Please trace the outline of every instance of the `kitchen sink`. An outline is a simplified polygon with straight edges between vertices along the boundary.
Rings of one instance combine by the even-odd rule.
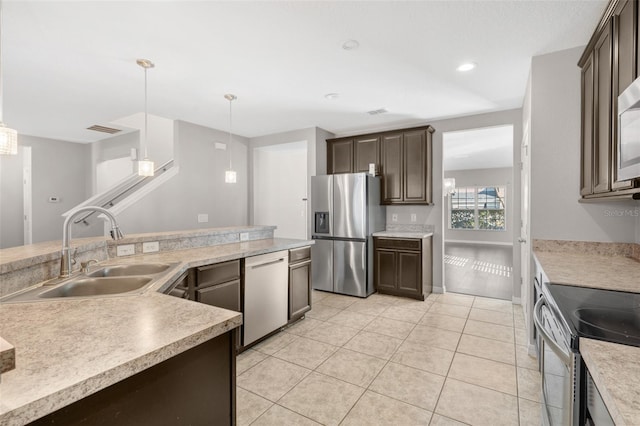
[[[27,301],[31,302],[65,298],[89,298],[94,297],[124,295],[140,293],[164,275],[163,273],[176,266],[177,263],[170,264],[162,263],[141,263],[137,264],[130,264],[108,265],[88,274],[77,274],[67,279],[61,280],[57,278],[49,281],[39,286],[33,287],[17,293],[0,298],[0,303],[7,303]]]
[[[161,263],[149,263],[147,264],[129,264],[108,266],[88,274],[89,277],[114,277],[127,276],[150,275],[166,271],[172,265]]]
[[[141,288],[152,280],[152,277],[130,276],[124,276],[120,277],[103,277],[97,278],[93,277],[76,279],[39,294],[39,298],[77,297],[116,294],[137,290]]]

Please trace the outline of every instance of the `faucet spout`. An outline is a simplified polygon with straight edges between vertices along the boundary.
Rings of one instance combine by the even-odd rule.
[[[70,213],[65,220],[63,226],[63,234],[62,247],[61,262],[59,278],[68,278],[71,274],[73,260],[70,254],[71,250],[70,244],[71,236],[71,224],[73,223],[73,219],[80,213],[91,211],[93,211],[104,214],[109,219],[111,226],[110,234],[113,240],[117,240],[122,239],[124,236],[118,225],[114,215],[104,208],[96,206],[86,206],[77,209]]]

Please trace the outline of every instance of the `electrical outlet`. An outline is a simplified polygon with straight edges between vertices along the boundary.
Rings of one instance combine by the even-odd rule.
[[[199,214],[197,215],[197,219],[198,223],[207,223],[209,220],[208,214],[204,213],[205,214]]]
[[[248,241],[249,239],[249,233],[245,232],[241,233],[240,234],[240,238],[239,236],[240,241]]]
[[[392,222],[397,222],[398,220],[398,215],[396,214],[392,214]]]
[[[411,221],[412,223],[417,221],[417,215],[414,213],[412,213],[411,216]]]
[[[156,242],[144,242],[142,246],[142,249],[143,253],[149,253],[158,252],[159,250],[159,242],[155,241]]]
[[[135,253],[135,245],[133,244],[126,244],[124,245],[117,245],[116,252],[117,256],[125,256],[134,255]]]

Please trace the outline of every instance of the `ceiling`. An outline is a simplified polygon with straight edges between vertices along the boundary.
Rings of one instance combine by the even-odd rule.
[[[467,130],[463,131],[447,132],[443,134],[443,170],[447,171],[513,167],[513,126],[509,125]]]
[[[148,58],[157,65],[148,72],[149,113],[228,131],[229,104],[222,95],[232,93],[239,97],[233,104],[233,132],[248,138],[316,125],[338,135],[425,123],[430,120],[521,107],[532,56],[587,44],[607,1],[372,1],[226,2],[196,1],[99,1],[4,0],[3,9],[4,122],[19,133],[79,142],[92,142],[106,135],[84,129],[94,124],[103,124],[144,110],[144,72],[135,59]],[[470,60],[479,66],[466,74],[458,72],[455,67]],[[356,50],[343,50],[343,43],[352,38],[360,43]],[[370,116],[367,111],[385,108],[389,112]],[[338,99],[325,99],[326,93],[340,93]]]

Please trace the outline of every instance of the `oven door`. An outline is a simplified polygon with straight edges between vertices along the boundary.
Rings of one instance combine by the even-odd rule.
[[[560,425],[564,426],[568,425],[575,426],[580,424],[579,407],[580,384],[579,380],[580,358],[579,354],[571,351],[567,344],[566,335],[558,317],[543,295],[536,303],[534,310],[534,322],[541,340],[541,356],[542,400],[544,408],[543,423],[553,426]]]

